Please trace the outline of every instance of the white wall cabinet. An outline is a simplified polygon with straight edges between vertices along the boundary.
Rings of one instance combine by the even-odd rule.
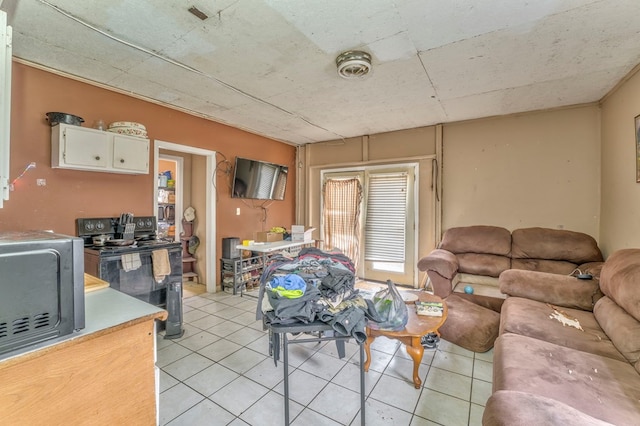
[[[141,138],[129,136],[66,124],[59,124],[52,127],[52,167],[91,171],[134,174],[149,174],[149,140]]]

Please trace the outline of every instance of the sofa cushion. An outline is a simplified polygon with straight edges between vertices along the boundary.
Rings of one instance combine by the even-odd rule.
[[[614,424],[627,425],[638,424],[638,413],[640,413],[640,377],[634,368],[629,363],[565,347],[537,339],[510,333],[502,334],[496,341],[494,359],[493,391],[512,390],[525,392],[556,400],[594,417]]]
[[[500,290],[506,294],[558,305],[565,307],[591,311],[597,300],[602,297],[597,280],[581,280],[572,276],[533,271],[511,269],[501,274],[499,278]]]
[[[577,268],[577,264],[565,261],[540,259],[519,259],[513,258],[511,264],[511,268],[515,269],[537,271],[565,275],[569,275]]]
[[[637,290],[640,283],[640,249],[625,249],[617,251],[610,256],[605,263],[602,268],[600,279],[600,287],[603,293],[610,298],[637,320],[640,321],[640,291]]]
[[[459,263],[459,272],[471,274],[482,275],[494,277],[498,277],[502,272],[510,268],[511,262],[508,257],[490,254],[472,253],[461,253],[457,255]]]
[[[480,226],[457,227],[448,229],[444,234],[439,247],[454,253],[482,253],[506,256],[510,256],[511,246],[511,234],[507,229],[499,227],[478,225]]]
[[[556,425],[569,426],[604,426],[612,424],[592,417],[560,402],[540,396],[516,391],[497,391],[487,401],[482,420],[484,425],[499,426]]]
[[[593,237],[583,233],[571,231],[535,227],[537,228],[529,228],[517,229],[512,232],[512,237],[511,258],[516,259],[521,258],[556,260],[566,261],[578,264],[589,262],[602,261],[602,255]]]
[[[600,325],[615,346],[624,356],[630,363],[636,363],[640,358],[640,322],[631,316],[608,297],[606,296],[598,301],[594,308],[594,314]]]
[[[513,333],[546,341],[578,350],[604,356],[621,361],[626,361],[625,357],[619,352],[600,326],[591,312],[567,308],[559,308],[569,316],[578,320],[584,331],[569,326],[565,326],[557,320],[550,317],[554,310],[547,304],[524,298],[516,297],[510,297],[503,303],[500,321],[500,334]]]
[[[500,316],[496,311],[477,305],[454,294],[446,298],[445,303],[447,304],[448,312],[447,318],[444,324],[440,327],[439,331],[444,339],[471,351],[478,352],[485,352],[492,348],[495,340],[498,335]]]

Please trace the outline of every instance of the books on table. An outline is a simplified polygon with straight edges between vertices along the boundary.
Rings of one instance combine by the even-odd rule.
[[[429,316],[433,316],[438,317],[443,315],[443,302],[437,302],[415,301],[416,309],[416,313],[419,315]]]

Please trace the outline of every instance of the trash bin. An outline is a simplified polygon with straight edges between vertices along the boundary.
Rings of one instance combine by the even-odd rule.
[[[182,306],[182,282],[177,282],[168,284],[167,289],[167,301],[166,306],[168,313],[168,317],[166,321],[165,334],[165,339],[176,339],[182,337],[184,333],[182,326],[183,321]]]

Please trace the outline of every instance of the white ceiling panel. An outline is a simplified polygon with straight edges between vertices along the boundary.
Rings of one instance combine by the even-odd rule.
[[[11,11],[9,3],[18,5],[9,18],[14,30],[14,55],[27,61],[101,83],[243,129],[286,142],[300,144],[424,126],[439,123],[598,101],[640,62],[640,26],[638,0],[450,0],[367,0],[302,2],[298,0],[224,0],[220,1],[84,0],[8,0],[0,1],[0,8]],[[347,81],[337,75],[335,61],[339,52],[362,49],[372,56],[372,72],[365,78]],[[186,10],[193,6],[206,15],[204,21]]]
[[[399,28],[404,28],[404,24],[400,15],[393,4],[386,0],[351,1],[333,0],[300,3],[296,0],[265,0],[268,4],[324,52],[331,54],[335,54],[347,49],[365,46],[369,44],[395,35]]]
[[[499,90],[442,101],[443,106],[449,113],[449,118],[453,121],[457,121],[487,116],[509,114],[515,111],[532,111],[546,109],[550,99],[560,106],[576,105],[590,102],[593,99],[599,99],[607,93],[598,91],[598,82],[609,80],[614,85],[616,80],[613,76],[619,73],[605,70],[582,75],[578,82],[572,76],[564,79],[542,82],[515,88]]]

